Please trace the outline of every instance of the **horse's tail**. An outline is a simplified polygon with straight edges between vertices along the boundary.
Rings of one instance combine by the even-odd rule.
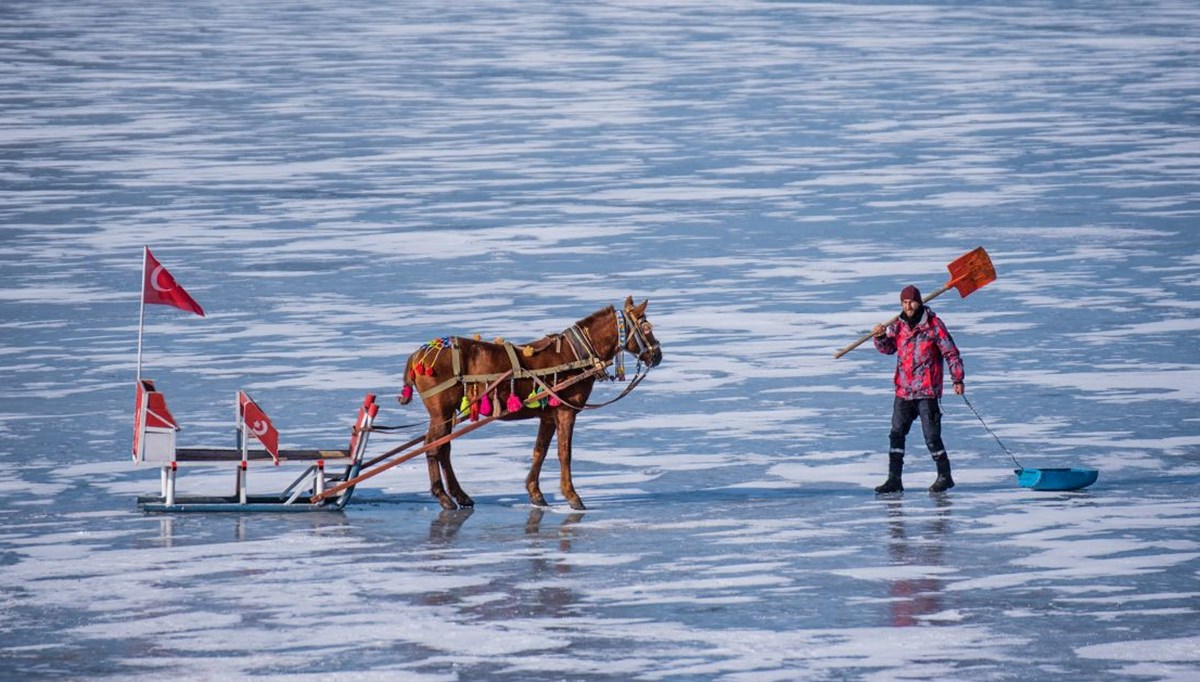
[[[403,376],[403,386],[398,398],[400,405],[406,405],[411,402],[413,395],[413,382],[414,372],[413,367],[415,358],[418,353],[413,353],[407,359]]]

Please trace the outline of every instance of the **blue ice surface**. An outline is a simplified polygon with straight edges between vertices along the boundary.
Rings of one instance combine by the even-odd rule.
[[[0,516],[0,678],[533,680],[1052,679],[1181,680],[1200,677],[1198,525],[1200,357],[1196,40],[1200,11],[1192,2],[1004,4],[507,2],[417,6],[348,0],[334,4],[13,2],[0,11],[0,245],[0,453],[8,502]],[[575,435],[574,480],[590,510],[575,514],[558,495],[554,462],[542,474],[551,509],[530,508],[523,489],[534,424],[492,425],[454,444],[456,468],[477,508],[443,512],[429,496],[425,464],[411,461],[363,484],[343,514],[143,516],[133,500],[159,490],[158,470],[129,463],[142,245],[147,245],[209,313],[204,319],[158,305],[145,310],[143,375],[156,381],[182,425],[180,444],[232,446],[233,395],[245,388],[274,419],[286,447],[343,447],[363,393],[379,393],[385,424],[420,420],[421,407],[395,404],[406,354],[433,337],[456,334],[531,340],[629,296],[645,299],[666,359],[628,399],[582,417]],[[884,472],[892,361],[866,346],[835,362],[833,352],[896,311],[896,292],[911,282],[928,292],[945,282],[947,262],[981,244],[991,253],[999,279],[963,300],[953,290],[933,303],[963,351],[972,402],[1024,465],[1096,467],[1101,480],[1079,493],[1020,489],[1011,462],[958,399],[944,398],[944,430],[959,486],[944,496],[924,492],[934,475],[918,430],[910,436],[904,495],[876,498]],[[180,491],[232,493],[232,471],[200,467],[181,473]],[[296,471],[251,469],[251,486],[283,486]],[[407,436],[375,437],[379,453]]]

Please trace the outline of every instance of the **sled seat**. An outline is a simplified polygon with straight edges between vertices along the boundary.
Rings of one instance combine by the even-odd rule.
[[[242,461],[242,451],[237,449],[200,447],[182,447],[175,450],[175,460],[181,464],[190,463],[237,462]],[[349,459],[351,455],[350,450],[282,449],[278,452],[280,463],[291,461],[311,462],[321,460],[330,460]],[[272,457],[265,449],[249,449],[246,454],[247,461],[275,463]]]

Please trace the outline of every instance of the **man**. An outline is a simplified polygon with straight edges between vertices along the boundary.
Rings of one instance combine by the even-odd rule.
[[[896,387],[890,436],[888,479],[874,490],[879,494],[903,491],[901,479],[907,434],[916,418],[920,416],[925,442],[937,467],[937,478],[928,490],[934,493],[944,492],[954,486],[949,460],[941,436],[941,412],[939,404],[943,388],[943,359],[949,368],[955,394],[962,395],[964,391],[964,370],[958,349],[945,326],[933,311],[924,306],[918,288],[909,284],[900,293],[902,312],[896,322],[886,326],[877,324],[873,331],[875,348],[886,355],[898,354],[894,382]]]

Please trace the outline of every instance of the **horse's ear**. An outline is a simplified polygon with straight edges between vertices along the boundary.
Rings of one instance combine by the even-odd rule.
[[[631,309],[634,305],[633,299],[631,295],[626,298],[623,308],[627,310]]]
[[[643,317],[646,309],[648,305],[648,299],[644,299],[643,302],[634,309],[635,314],[639,317]],[[632,303],[632,300],[629,302]]]

